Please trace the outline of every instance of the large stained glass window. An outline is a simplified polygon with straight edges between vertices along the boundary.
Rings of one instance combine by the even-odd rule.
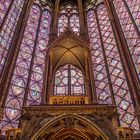
[[[6,129],[18,127],[18,120],[16,120],[20,117],[23,105],[33,105],[40,104],[41,98],[41,94],[43,83],[43,78],[45,63],[45,58],[46,54],[45,53],[45,49],[47,46],[49,38],[48,36],[49,34],[51,18],[50,13],[47,7],[48,5],[47,3],[43,4],[39,1],[36,1],[36,4],[33,5],[30,12],[25,30],[23,36],[21,43],[20,48],[15,66],[7,98],[5,103],[4,116],[0,126],[2,130],[3,131],[7,130]]]
[[[135,28],[134,27],[134,23],[132,22],[132,18],[130,16],[128,12],[128,8],[126,8],[126,3],[129,8],[129,10],[130,10],[134,20],[135,20],[136,23],[139,28],[140,26],[140,2],[139,0],[135,0],[131,1],[132,0],[126,0],[126,2],[125,4],[123,0],[114,0],[113,3],[117,13],[122,29],[124,33],[124,35],[126,39],[128,46],[129,49],[135,65],[136,69],[139,75],[140,73],[140,68],[139,70],[140,62],[140,38],[139,38]]]
[[[72,5],[74,4],[68,3],[64,5],[63,5],[60,10],[58,25],[58,35],[60,35],[63,31],[64,33],[64,30],[68,27],[70,27],[74,33],[75,32],[78,36],[79,34],[80,27],[79,20],[79,15],[77,6]]]
[[[107,103],[112,104],[111,97],[111,93],[108,82],[109,83],[107,75],[106,67],[105,62],[105,57],[104,57],[101,45],[99,33],[98,28],[95,12],[94,10],[89,10],[87,14],[87,18],[88,28],[90,40],[90,48],[92,59],[92,66],[94,74],[94,79],[96,87],[96,92],[98,101],[101,103]]]
[[[30,84],[28,92],[28,104],[39,104],[41,100],[41,94],[43,86],[43,79],[45,64],[46,53],[46,49],[45,49],[48,43],[49,38],[50,22],[51,17],[49,12],[47,11],[42,12],[41,21],[39,25],[39,31],[36,39],[37,41],[35,45],[36,47],[33,53],[34,53],[34,57],[32,57],[32,62],[33,64],[30,69],[32,70],[31,75],[29,79],[30,80]]]
[[[116,104],[118,109],[118,113],[120,114],[120,122],[121,126],[134,128],[135,130],[139,130],[139,126],[134,113],[134,106],[133,106],[128,85],[124,71],[120,57],[117,47],[116,41],[112,30],[107,11],[104,5],[105,4],[101,4],[95,8],[92,5],[92,9],[89,9],[87,13],[87,18],[89,33],[91,48],[93,64],[95,82],[97,95],[99,102],[103,102],[110,103],[110,99]],[[111,94],[108,93],[112,90]]]
[[[54,89],[54,95],[61,95],[59,96],[68,95],[84,95],[84,78],[82,73],[80,69],[79,68],[72,65],[66,65],[62,67],[61,67],[56,71],[55,76],[55,80],[54,84],[55,82]]]
[[[1,30],[0,31],[0,74],[1,74],[3,67],[6,61],[9,50],[11,46],[10,47],[12,39],[16,28],[18,20],[20,16],[20,12],[21,13],[24,2],[23,0],[14,0],[12,3],[11,2],[11,0],[3,0],[1,1],[0,2],[0,23],[1,23],[4,17],[4,15],[5,15],[10,4],[11,3],[12,5],[11,6],[8,12],[3,26]]]

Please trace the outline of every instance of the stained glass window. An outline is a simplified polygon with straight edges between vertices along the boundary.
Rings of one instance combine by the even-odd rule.
[[[11,43],[17,24],[18,20],[20,16],[20,12],[21,13],[24,2],[23,0],[14,0],[8,13],[6,17],[6,19],[4,25],[1,30],[0,33],[0,74],[1,74],[3,67],[7,58],[8,53],[11,46],[10,47]],[[10,5],[10,0],[4,0],[4,1],[2,0],[0,3],[0,14],[3,14],[1,15],[0,16],[0,22],[1,22],[7,10],[9,5]]]
[[[126,83],[126,78],[121,62],[120,57],[118,52],[116,43],[111,26],[109,20],[109,19],[105,6],[101,5],[102,6],[99,6],[97,10],[97,14],[99,19],[99,23],[102,35],[102,39],[103,41],[106,54],[110,75],[115,98],[116,104],[118,107],[118,111],[120,114],[120,122],[122,126],[132,127],[138,129],[138,123],[135,118],[134,111],[134,107],[133,107],[127,82]]]
[[[136,67],[136,69],[139,75],[140,72],[139,70],[140,58],[140,40],[135,29],[131,19],[128,13],[128,9],[127,11],[125,4],[124,6],[123,0],[114,0],[113,3],[115,7],[119,20],[127,42],[128,46],[129,49],[135,65]],[[134,0],[132,1],[128,0],[126,1],[131,11],[137,25],[138,26],[140,26],[140,7],[139,9],[140,4],[139,0],[138,1]]]
[[[10,3],[11,5],[13,0],[1,0],[0,3],[0,27],[2,23],[4,18],[6,16],[6,12],[7,13],[10,6]]]
[[[128,6],[131,13],[134,19],[134,21],[135,21],[137,26],[138,26],[140,32],[140,1],[138,0],[132,0],[134,1],[130,0],[124,0],[125,3],[126,1],[126,6]]]
[[[63,5],[60,10],[60,12],[58,24],[58,35],[60,35],[63,31],[64,33],[64,30],[68,27],[70,27],[73,31],[74,32],[78,35],[79,35],[80,26],[79,21],[79,17],[78,10],[77,6],[75,6],[69,3],[68,3],[64,5]]]
[[[102,4],[95,9],[97,10],[91,9],[87,12],[87,19],[89,31],[89,35],[91,44],[91,48],[93,64],[94,74],[98,100],[103,102],[103,98],[105,102],[108,103],[107,97],[111,97],[105,91],[109,91],[109,86],[107,89],[107,85],[110,83],[106,80],[105,82],[105,78],[107,79],[106,77],[110,78],[111,85],[110,88],[114,89],[113,90],[112,93],[114,97],[112,97],[112,100],[116,103],[120,117],[120,122],[121,126],[127,127],[131,127],[138,131],[139,128],[138,121],[137,121],[134,113],[134,109],[130,95],[130,91],[129,90],[128,85],[124,71],[121,61],[114,35],[112,29],[109,19],[107,11],[104,5]],[[97,89],[102,89],[102,91],[98,92],[100,91]],[[98,71],[98,66],[100,66],[100,68]],[[107,75],[106,70],[108,70],[108,74]],[[102,83],[100,88],[100,84],[97,83]],[[101,44],[102,42],[102,46],[101,48]]]
[[[92,66],[94,74],[94,78],[96,87],[96,92],[98,101],[101,103],[107,103],[112,104],[111,97],[111,95],[109,86],[108,82],[109,83],[108,79],[107,74],[105,63],[105,61],[101,45],[99,33],[98,28],[95,12],[94,10],[89,10],[87,14],[87,19],[88,27],[90,42],[90,48],[92,60]]]
[[[44,4],[43,7],[39,1],[37,1],[37,4],[34,4],[31,9],[28,19],[21,43],[16,63],[11,81],[11,83],[6,101],[4,111],[5,111],[3,119],[1,123],[1,127],[3,131],[4,131],[9,128],[18,127],[18,120],[17,120],[20,116],[23,104],[26,105],[31,105],[40,104],[42,88],[43,84],[43,78],[45,63],[45,58],[46,54],[45,53],[45,49],[47,46],[49,38],[49,34],[51,18],[50,13]]]
[[[60,96],[67,95],[84,95],[84,78],[82,73],[80,69],[77,67],[70,65],[66,65],[62,67],[61,67],[56,71],[55,76],[54,94],[55,95],[62,95]]]
[[[28,98],[29,104],[39,104],[41,100],[41,94],[43,86],[43,79],[45,63],[46,52],[45,49],[48,43],[49,38],[50,24],[50,19],[51,19],[50,15],[48,11],[46,11],[42,13],[41,21],[39,27],[40,25],[38,36],[36,39],[37,41],[35,45],[36,45],[36,47],[33,53],[34,53],[34,57],[32,58],[32,62],[33,64],[30,69],[32,69],[31,77],[30,78],[30,82]]]

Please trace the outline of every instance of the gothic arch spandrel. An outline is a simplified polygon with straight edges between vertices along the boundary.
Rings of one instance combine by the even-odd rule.
[[[77,115],[67,114],[69,115],[61,115],[56,118],[54,118],[46,123],[44,123],[42,127],[37,130],[35,134],[32,132],[35,130],[31,130],[33,131],[29,133],[33,135],[31,135],[27,138],[30,138],[30,140],[37,140],[43,136],[44,136],[45,139],[45,134],[47,138],[51,140],[54,140],[54,138],[62,137],[61,138],[65,136],[65,134],[69,134],[73,136],[74,136],[77,131],[79,133],[79,137],[83,138],[83,140],[89,140],[94,137],[95,138],[101,138],[101,140],[109,140],[109,136],[99,128],[99,126],[89,120],[84,117]],[[77,136],[78,138],[78,133]],[[50,137],[49,135],[50,133]]]

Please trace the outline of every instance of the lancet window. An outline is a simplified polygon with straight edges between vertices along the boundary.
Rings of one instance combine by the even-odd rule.
[[[104,4],[100,4],[95,9],[94,6],[89,6],[90,8],[87,12],[87,19],[88,29],[90,41],[90,48],[92,56],[92,64],[94,73],[94,77],[96,88],[97,97],[99,102],[104,103],[114,104],[117,105],[118,111],[120,115],[120,122],[121,126],[134,128],[135,130],[139,130],[139,127],[138,122],[135,116],[133,103],[132,100],[129,87],[129,83],[127,81],[125,73],[121,60],[117,45],[113,32],[109,18],[106,8]]]
[[[134,64],[136,68],[136,70],[140,78],[140,42],[139,33],[138,33],[140,30],[140,7],[140,2],[137,0],[132,1],[130,0],[114,0],[113,2],[119,21],[121,25],[122,31],[123,29],[123,33],[127,42],[128,48],[132,57]]]
[[[63,32],[64,32],[67,27],[71,28],[73,32],[74,32],[78,35],[79,35],[80,27],[79,18],[79,14],[77,6],[74,5],[70,3],[68,3],[64,5],[60,8],[60,11],[58,23],[58,35],[59,35]]]
[[[3,132],[7,129],[14,128],[12,127],[17,128],[19,123],[18,117],[19,118],[22,112],[22,106],[25,105],[35,105],[40,104],[41,100],[43,84],[43,78],[45,66],[46,51],[49,38],[50,25],[51,21],[51,15],[50,10],[49,3],[42,1],[36,1],[31,8],[26,25],[19,48],[19,50],[13,71],[12,77],[10,81],[10,84],[8,93],[6,98],[4,112],[4,116],[0,126]]]

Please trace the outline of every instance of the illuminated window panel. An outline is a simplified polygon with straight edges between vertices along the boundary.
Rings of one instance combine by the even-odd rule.
[[[138,36],[131,20],[127,10],[122,0],[114,0],[113,2],[119,19],[122,29],[128,45],[128,47],[132,56],[136,69],[139,75],[140,72],[139,70],[140,58],[140,40]],[[131,1],[127,0],[127,2],[129,6],[133,16],[135,19],[138,26],[139,26],[139,22],[140,22],[139,18],[139,14],[140,12],[138,12],[140,8],[137,9],[137,7],[139,4],[139,0],[138,1],[134,0],[130,2]],[[131,6],[130,4],[131,2]]]
[[[30,67],[33,50],[36,34],[36,32],[39,20],[40,12],[39,8],[35,6],[33,6],[30,13],[25,31],[23,37],[18,56],[16,63],[16,64],[11,82],[11,84],[6,101],[5,106],[5,113],[4,117],[2,121],[2,130],[8,129],[7,126],[15,127],[15,126],[18,127],[18,122],[17,120],[19,116],[20,116],[24,98],[25,93],[25,89],[27,85],[27,83]]]
[[[70,78],[71,88],[71,95],[82,95],[83,94],[84,96],[84,78],[82,73],[80,69],[76,67],[72,66],[70,68],[70,74],[71,80]]]
[[[138,0],[123,0],[126,1],[127,4],[129,8],[136,23],[139,29],[140,32],[140,1]]]
[[[59,35],[64,32],[68,25],[68,17],[64,15],[61,15],[59,18],[58,31],[58,35]]]
[[[60,13],[58,21],[58,35],[59,35],[64,32],[67,27],[70,27],[75,34],[79,35],[80,28],[79,17],[78,10],[77,6],[75,6],[69,3],[68,3],[64,5],[60,8]]]
[[[8,14],[8,10],[10,6],[10,3],[11,5],[13,0],[1,0],[0,3],[0,27],[6,14],[7,12]]]
[[[11,82],[11,84],[6,101],[5,106],[5,114],[1,124],[2,126],[2,130],[9,129],[14,127],[18,127],[18,122],[17,120],[19,116],[20,116],[24,98],[25,93],[25,89],[27,85],[27,82],[30,68],[30,64],[33,50],[36,34],[36,32],[39,20],[40,12],[39,8],[35,6],[33,6],[30,13],[25,31],[23,37],[20,48],[13,75]],[[11,128],[6,128],[9,126]]]
[[[72,28],[73,32],[74,32],[78,35],[79,35],[79,31],[80,33],[79,28],[79,23],[80,25],[79,20],[79,16],[74,14],[74,16],[73,14],[70,18],[70,27]]]
[[[114,95],[117,107],[118,107],[118,111],[120,115],[120,122],[121,126],[127,127],[131,127],[136,130],[140,129],[139,128],[138,122],[136,119],[134,111],[134,107],[132,103],[128,86],[125,76],[122,64],[120,58],[117,48],[116,42],[113,33],[110,23],[107,11],[104,5],[100,5],[97,9],[97,13],[99,21],[100,28],[105,51],[109,69],[111,79],[112,83],[113,91],[114,91]]]
[[[24,2],[23,0],[14,0],[14,1],[10,10],[6,18],[5,23],[0,33],[0,75],[2,71],[7,58],[8,53],[11,46],[10,47],[11,43],[11,42],[13,38],[14,33],[16,29],[18,20],[20,16],[20,12],[21,13]],[[8,5],[7,1],[4,5],[5,7],[5,4]],[[3,0],[2,1],[3,3]]]
[[[45,50],[48,43],[49,37],[48,39],[50,24],[50,19],[51,19],[49,11],[45,10],[40,8],[39,5],[33,5],[30,12],[25,30],[23,36],[15,66],[8,94],[5,105],[5,113],[2,122],[0,126],[3,132],[8,129],[18,127],[18,123],[19,123],[17,119],[20,117],[22,109],[23,104],[27,104],[30,105],[35,104],[39,104],[41,99],[41,95],[43,83],[43,78],[45,63]],[[26,101],[26,96],[28,96]],[[29,86],[29,91],[28,89]]]
[[[55,75],[55,82],[54,91],[54,95],[68,95],[68,65],[67,65],[63,67],[62,67],[58,70],[57,71]]]
[[[69,95],[84,95],[84,78],[82,73],[80,69],[71,65],[65,65],[65,66],[58,69],[55,74],[55,78],[54,91],[54,95],[62,96]]]
[[[42,92],[43,84],[43,80],[45,64],[46,51],[46,47],[48,43],[49,37],[50,25],[51,17],[48,11],[46,11],[42,13],[42,17],[39,29],[39,34],[37,40],[37,42],[35,52],[33,60],[33,67],[32,69],[30,86],[28,96],[28,104],[33,105],[35,105],[40,104]]]
[[[96,89],[97,99],[99,102],[100,103],[105,103],[112,104],[111,94],[108,82],[109,83],[106,70],[104,57],[102,51],[100,39],[99,34],[97,23],[96,19],[95,12],[94,10],[89,10],[87,14],[88,31],[89,35],[90,43],[90,47],[92,60],[92,64],[94,75],[95,85]]]

